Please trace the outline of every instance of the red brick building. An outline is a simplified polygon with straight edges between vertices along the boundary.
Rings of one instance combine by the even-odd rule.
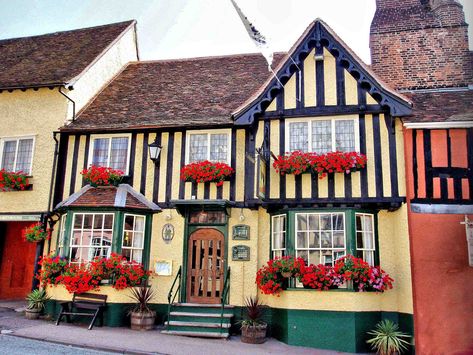
[[[414,317],[416,349],[419,354],[471,354],[473,350],[473,269],[469,265],[465,226],[460,224],[467,214],[471,221],[473,210],[473,104],[472,55],[468,47],[468,29],[461,4],[454,0],[377,0],[377,9],[371,28],[372,68],[395,88],[410,98],[414,105],[413,115],[404,119],[407,196],[409,207],[409,223],[414,303]]]

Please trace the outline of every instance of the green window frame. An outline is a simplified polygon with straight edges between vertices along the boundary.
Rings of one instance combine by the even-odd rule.
[[[363,259],[373,265],[379,265],[379,250],[377,226],[377,211],[353,209],[295,209],[291,210],[276,211],[271,215],[270,242],[270,256],[273,258],[277,256],[289,255],[298,256],[302,256],[301,250],[312,250],[314,255],[316,255],[315,251],[324,250],[335,250],[340,253],[341,248],[323,248],[322,243],[320,248],[311,248],[308,241],[305,248],[298,248],[297,232],[298,228],[297,215],[315,216],[332,215],[343,214],[345,246],[343,255],[350,254]],[[273,222],[274,217],[285,216],[285,248],[282,254],[273,249],[273,234],[275,230]],[[341,235],[341,229],[324,229],[319,226],[318,228],[312,228],[308,222],[308,227],[300,232],[306,233],[308,239],[310,233],[314,234],[323,232],[332,235],[335,233]],[[360,223],[356,216],[363,216],[371,219],[371,230],[367,231],[357,228],[357,221],[359,227]],[[364,248],[360,243],[364,239],[373,242]],[[332,260],[325,260],[327,265],[332,265],[336,259],[334,252]],[[309,256],[309,263],[313,263],[317,264],[320,262],[311,261]],[[322,264],[324,260],[320,257],[320,261]]]
[[[110,253],[115,253],[123,256],[127,247],[123,248],[123,238],[125,230],[125,216],[128,215],[144,217],[144,235],[142,247],[142,258],[141,262],[145,268],[149,268],[150,261],[149,260],[151,239],[152,223],[152,215],[148,213],[142,213],[141,211],[104,209],[91,208],[89,209],[80,209],[68,210],[66,214],[61,217],[57,242],[58,247],[62,237],[62,248],[58,248],[57,254],[70,260],[71,250],[71,240],[74,227],[74,216],[78,214],[96,214],[98,215],[113,214],[112,236],[111,240]],[[61,237],[61,229],[63,233]]]

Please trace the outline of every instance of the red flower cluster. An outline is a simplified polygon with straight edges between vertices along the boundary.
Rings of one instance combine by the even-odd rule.
[[[229,177],[234,173],[234,169],[227,164],[218,162],[214,163],[206,160],[201,162],[191,163],[184,166],[181,170],[181,180],[195,182],[199,183],[208,182],[216,182],[216,186],[222,186],[225,180]]]
[[[23,232],[23,236],[26,241],[31,242],[39,242],[50,238],[50,230],[45,230],[40,222],[39,222],[27,227],[25,227],[22,232]]]
[[[55,285],[63,284],[70,293],[81,293],[93,290],[98,290],[100,281],[105,280],[110,280],[113,288],[120,290],[130,287],[138,286],[149,277],[150,272],[145,270],[142,264],[134,262],[128,262],[123,256],[113,253],[110,258],[96,258],[90,263],[81,265],[73,264],[69,264],[64,258],[49,256],[43,258],[40,262],[41,270],[37,277],[41,282],[43,286],[48,284]]]
[[[344,282],[339,275],[335,273],[332,267],[323,265],[323,264],[316,265],[310,264],[312,265],[302,267],[299,279],[303,284],[306,287],[319,290],[328,290],[339,286]]]
[[[18,172],[8,172],[2,168],[0,171],[0,191],[21,190],[25,190],[29,185],[28,179],[26,174],[20,171]]]
[[[93,165],[87,169],[82,170],[80,174],[83,175],[86,182],[95,187],[100,186],[118,186],[122,179],[124,172],[122,171],[113,169],[109,167],[101,167]]]
[[[394,280],[378,266],[371,266],[366,262],[360,258],[356,258],[350,255],[348,255],[336,261],[334,268],[335,273],[339,274],[345,280],[352,280],[354,284],[355,289],[361,292],[364,291],[369,291],[382,292],[393,288],[393,284]]]
[[[257,287],[260,289],[263,294],[279,295],[283,288],[284,276],[283,278],[282,273],[290,273],[294,276],[298,276],[301,270],[304,266],[304,260],[301,258],[295,258],[291,256],[284,256],[286,257],[272,259],[267,262],[267,264],[262,267],[257,271],[256,280]]]
[[[53,285],[57,284],[56,278],[62,274],[68,265],[68,261],[64,258],[59,256],[54,256],[53,253],[46,256],[41,257],[38,263],[41,268],[39,272],[36,277],[44,288],[47,284]]]
[[[366,166],[367,159],[365,155],[355,152],[330,152],[325,154],[307,153],[296,151],[289,154],[278,156],[273,165],[277,173],[282,174],[280,175],[291,174],[298,175],[307,172],[313,172],[318,174],[321,178],[325,177],[328,173],[345,173],[349,174],[351,170],[363,168]]]

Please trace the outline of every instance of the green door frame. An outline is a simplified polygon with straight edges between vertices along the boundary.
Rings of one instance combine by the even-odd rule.
[[[224,236],[224,270],[228,269],[227,268],[228,262],[228,215],[225,219],[225,223],[215,224],[189,224],[189,214],[195,210],[190,211],[186,211],[185,216],[184,236],[183,251],[183,259],[181,273],[180,298],[180,302],[187,302],[187,280],[188,258],[188,243],[190,235],[195,231],[199,229],[206,228],[214,229],[220,231]]]

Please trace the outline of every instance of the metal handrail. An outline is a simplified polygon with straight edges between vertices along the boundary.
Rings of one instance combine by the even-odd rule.
[[[170,317],[171,307],[175,300],[177,295],[178,295],[180,290],[181,284],[182,271],[182,267],[180,266],[178,271],[173,282],[168,294],[168,306],[167,319],[168,323],[167,324],[167,328],[169,328]],[[175,293],[173,295],[173,290],[175,285],[178,280],[179,280],[177,289]]]
[[[220,332],[222,332],[223,328],[223,316],[224,312],[225,304],[229,302],[229,298],[230,278],[230,267],[228,267],[225,273],[224,283],[221,298],[221,307],[220,328]]]

